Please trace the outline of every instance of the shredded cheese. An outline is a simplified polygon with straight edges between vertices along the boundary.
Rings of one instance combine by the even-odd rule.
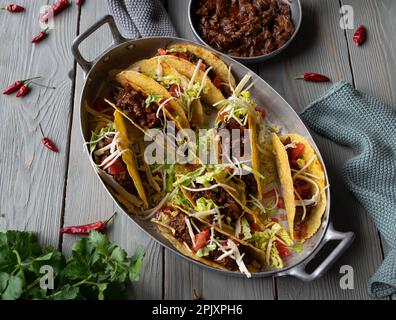
[[[158,220],[153,218],[154,219],[149,220],[152,222],[159,225],[164,227],[170,230],[174,236],[176,234],[176,230],[168,225]]]
[[[192,228],[189,218],[185,217],[185,220],[189,234],[190,237],[192,241],[193,247],[197,246],[196,245],[195,240],[195,235],[192,229]]]

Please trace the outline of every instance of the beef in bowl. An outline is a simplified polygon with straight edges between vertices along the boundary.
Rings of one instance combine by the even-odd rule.
[[[198,0],[192,2],[191,13],[194,26],[199,35],[206,44],[219,51],[235,57],[254,57],[266,55],[284,46],[292,37],[296,30],[295,24],[293,23],[291,9],[289,2],[285,0]]]

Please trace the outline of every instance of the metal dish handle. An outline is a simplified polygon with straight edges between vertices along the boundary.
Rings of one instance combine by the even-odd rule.
[[[293,276],[301,280],[308,282],[312,281],[322,276],[353,242],[355,236],[353,232],[347,232],[345,233],[336,231],[333,226],[331,222],[330,222],[326,233],[321,245],[317,250],[318,253],[328,241],[339,240],[340,242],[337,246],[326,258],[312,273],[308,273],[305,269],[308,264],[312,259],[312,258],[305,261],[301,264],[281,274],[281,276],[288,275]]]
[[[97,30],[104,25],[108,24],[113,37],[113,42],[111,48],[128,40],[123,37],[118,29],[114,19],[112,15],[106,15],[93,25],[83,32],[73,41],[72,48],[72,52],[77,62],[82,68],[86,74],[88,73],[96,61],[89,61],[84,58],[81,53],[79,49],[80,44]]]

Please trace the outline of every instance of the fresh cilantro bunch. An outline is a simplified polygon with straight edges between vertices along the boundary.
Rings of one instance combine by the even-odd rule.
[[[59,250],[49,248],[44,251],[31,232],[8,231],[0,233],[0,298],[8,300],[25,299],[58,300],[85,299],[122,299],[127,297],[127,287],[129,283],[138,280],[143,261],[142,251],[138,249],[132,257],[128,257],[126,252],[108,239],[107,236],[92,230],[88,236],[83,238],[75,243],[72,250],[72,255],[67,261]],[[44,266],[49,266],[53,269],[54,289],[42,289],[40,285],[44,275],[40,270]]]

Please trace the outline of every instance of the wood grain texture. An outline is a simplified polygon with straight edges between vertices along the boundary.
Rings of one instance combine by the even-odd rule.
[[[36,232],[43,243],[57,246],[59,238],[59,229],[63,205],[67,160],[69,128],[71,116],[72,81],[66,76],[73,65],[73,60],[69,47],[76,34],[77,18],[77,8],[69,8],[69,12],[59,15],[55,22],[55,29],[50,31],[50,36],[43,42],[35,46],[31,44],[31,40],[40,30],[38,20],[40,7],[48,2],[43,0],[39,1],[20,0],[18,4],[26,6],[27,10],[24,14],[1,13],[0,40],[1,44],[0,65],[0,87],[5,87],[17,80],[43,75],[41,82],[56,86],[57,90],[49,90],[33,86],[29,95],[22,99],[18,99],[13,96],[0,95],[0,117],[3,123],[0,130],[0,145],[2,152],[0,158],[0,212],[5,213],[5,218],[0,219],[0,229],[9,229],[28,230]],[[44,148],[41,143],[42,138],[38,126],[40,122],[45,132],[59,147],[61,153],[55,154]]]
[[[204,299],[225,299],[229,300],[236,299],[257,299],[261,300],[268,299],[273,299],[272,278],[251,280],[226,277],[216,272],[208,271],[200,267],[193,267],[171,252],[165,251],[165,297],[168,299],[189,298],[193,289],[199,290],[199,295]],[[188,1],[182,0],[167,0],[168,11],[170,16],[180,37],[188,39],[195,40],[188,21],[187,13]],[[180,281],[180,279],[186,279],[189,281]]]
[[[78,66],[77,70],[75,91],[73,124],[71,136],[70,163],[68,173],[64,225],[75,225],[88,223],[108,217],[117,209],[97,178],[87,156],[83,151],[83,139],[81,135],[79,118],[80,98],[84,82],[82,69]],[[109,237],[131,254],[138,245],[145,250],[146,254],[143,270],[140,281],[132,286],[129,297],[136,299],[162,299],[162,261],[163,249],[146,235],[125,215],[118,210],[119,214],[115,218],[108,232]],[[84,56],[91,60],[98,56],[111,42],[110,31],[105,27],[99,30],[82,45],[81,50]],[[107,13],[106,1],[88,1],[81,9],[80,30],[84,31]],[[72,236],[65,236],[63,240],[63,250],[69,253],[72,245],[76,238]]]
[[[353,245],[322,279],[309,283],[305,283],[292,278],[285,278],[277,279],[278,299],[368,299],[367,281],[382,261],[380,244],[376,229],[365,211],[346,189],[342,180],[341,173],[342,167],[345,161],[354,155],[351,151],[337,145],[324,138],[314,134],[314,138],[320,149],[328,170],[332,193],[331,216],[337,230],[344,231],[355,231],[356,239]],[[260,66],[260,75],[274,87],[292,106],[296,111],[300,111],[312,101],[316,99],[329,88],[332,84],[319,84],[296,81],[294,77],[305,72],[316,72],[329,75],[334,82],[341,80],[352,81],[352,75],[348,57],[348,48],[343,30],[339,26],[340,15],[339,11],[340,7],[338,1],[325,1],[303,0],[303,24],[299,34],[291,46],[284,53],[274,60]],[[354,268],[355,282],[355,290],[341,290],[339,283],[340,279],[339,268],[345,264],[350,265]]]

